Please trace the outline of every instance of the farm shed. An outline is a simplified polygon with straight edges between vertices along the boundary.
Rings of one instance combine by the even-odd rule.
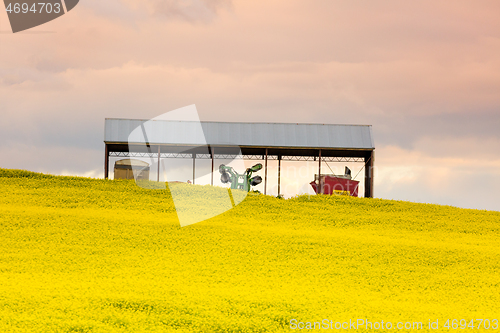
[[[280,183],[281,161],[318,161],[318,174],[321,174],[322,162],[357,162],[364,163],[364,171],[365,197],[373,197],[374,144],[371,125],[304,124],[294,123],[253,123],[231,122],[205,122],[127,119],[117,119],[105,118],[105,163],[104,167],[105,179],[109,174],[109,157],[145,157],[157,160],[158,166],[163,159],[172,158],[188,158],[193,160],[193,180],[196,159],[212,159],[212,184],[213,186],[214,160],[220,158],[241,158],[251,160],[264,160],[264,194],[267,190],[267,160],[278,160],[278,193],[280,193]],[[160,179],[159,166],[156,180]]]

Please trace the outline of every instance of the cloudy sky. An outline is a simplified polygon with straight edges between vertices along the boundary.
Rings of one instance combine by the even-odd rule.
[[[500,1],[423,1],[245,0],[82,0],[75,9],[58,19],[22,33],[12,34],[5,11],[0,12],[0,167],[24,169],[59,174],[71,174],[102,177],[104,117],[150,119],[174,109],[195,103],[202,120],[368,124],[372,124],[376,148],[375,197],[444,204],[470,208],[500,210]]]

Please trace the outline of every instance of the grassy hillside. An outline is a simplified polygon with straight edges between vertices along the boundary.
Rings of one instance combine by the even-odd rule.
[[[49,176],[27,172],[0,169],[0,332],[258,332],[289,331],[292,318],[304,323],[327,319],[336,322],[364,319],[374,322],[422,322],[425,332],[430,319],[439,321],[440,329],[448,319],[489,319],[493,328],[493,319],[500,319],[500,213],[385,200],[329,196],[304,196],[286,200],[260,195],[250,196],[234,209],[207,221],[180,229],[169,190],[143,190],[132,182]],[[211,187],[176,184],[188,191],[214,198],[225,190]]]

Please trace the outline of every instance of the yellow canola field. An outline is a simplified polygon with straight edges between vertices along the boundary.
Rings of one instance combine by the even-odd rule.
[[[237,207],[210,220],[180,228],[169,190],[140,189],[134,182],[51,176],[22,171],[0,169],[0,332],[247,332],[312,331],[292,326],[318,322],[334,324],[362,319],[372,322],[423,322],[422,332],[428,331],[428,320],[439,321],[440,332],[447,319],[489,319],[493,328],[493,319],[500,319],[500,213],[405,202],[337,196],[301,196],[287,200],[261,195],[250,195]],[[219,198],[226,189],[175,183],[194,197]],[[346,331],[324,328],[318,331]],[[457,331],[485,331],[469,328]],[[359,326],[357,332],[371,331]]]

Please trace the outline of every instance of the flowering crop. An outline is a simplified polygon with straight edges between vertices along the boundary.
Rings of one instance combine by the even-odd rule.
[[[169,191],[138,188],[133,181],[58,177],[0,168],[0,332],[262,332],[289,331],[290,319],[301,321],[327,319],[341,321],[359,318],[389,321],[422,321],[451,318],[499,318],[500,290],[500,213],[407,202],[337,196],[300,196],[286,200],[252,193],[235,208],[215,218],[183,228],[179,226]],[[215,199],[227,190],[208,186],[173,184],[188,192]]]

